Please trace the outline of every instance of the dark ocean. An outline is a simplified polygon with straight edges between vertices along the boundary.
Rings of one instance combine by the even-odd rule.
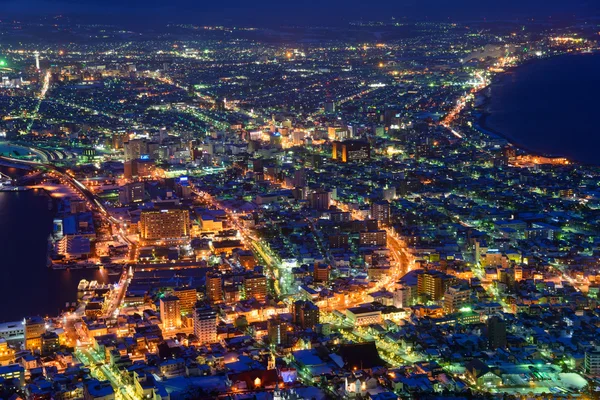
[[[563,156],[582,163],[600,165],[600,119],[600,54],[579,54],[562,56],[528,63],[509,72],[499,78],[492,86],[489,108],[490,115],[486,119],[485,126],[501,134],[514,143],[537,153]]]
[[[107,282],[110,278],[105,271],[93,270],[52,270],[47,267],[47,257],[48,237],[51,232],[54,213],[49,207],[49,197],[41,191],[32,190],[23,192],[0,192],[0,322],[15,321],[31,315],[55,316],[65,308],[65,303],[76,301],[78,282],[84,278],[90,280],[95,279],[101,282]]]

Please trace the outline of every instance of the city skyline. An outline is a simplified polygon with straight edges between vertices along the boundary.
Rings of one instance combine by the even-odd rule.
[[[591,3],[533,1],[495,4],[460,1],[442,7],[440,2],[344,2],[334,2],[198,4],[176,0],[172,2],[6,2],[8,10],[26,17],[0,19],[0,349],[0,398],[89,400],[298,399],[597,399],[600,386],[600,166],[597,120],[600,60],[600,26]],[[63,9],[66,15],[36,15]]]

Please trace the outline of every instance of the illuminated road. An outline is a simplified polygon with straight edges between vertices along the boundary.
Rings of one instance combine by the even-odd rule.
[[[211,195],[191,185],[192,191],[204,201],[221,210],[225,211],[230,219],[235,225],[242,238],[242,242],[247,248],[252,250],[265,264],[269,271],[271,277],[275,277],[275,270],[279,271],[281,266],[280,262],[270,249],[266,248],[262,240],[254,235],[251,230],[244,226],[238,215],[220,206],[220,204],[213,199]],[[277,294],[286,294],[285,290],[282,292],[279,284],[275,284],[274,288]]]
[[[109,381],[114,390],[116,399],[133,400],[140,398],[136,395],[134,385],[126,384],[122,377],[115,373],[102,357],[93,350],[85,347],[78,347],[75,353],[76,357],[85,365],[91,369],[93,375],[100,379]]]
[[[50,86],[50,82],[51,74],[49,69],[43,77],[42,87],[40,92],[37,97],[37,102],[35,107],[30,117],[30,121],[27,126],[26,133],[29,134],[32,128],[33,124],[35,120],[38,116],[40,107],[42,102],[45,98]]]
[[[452,128],[452,124],[464,109],[470,100],[471,101],[474,97],[475,93],[486,87],[488,83],[484,76],[480,73],[476,73],[474,78],[478,79],[473,83],[474,87],[466,94],[462,96],[458,99],[456,104],[454,108],[450,110],[444,119],[439,124],[450,130],[453,135],[460,139],[464,138],[459,132]]]

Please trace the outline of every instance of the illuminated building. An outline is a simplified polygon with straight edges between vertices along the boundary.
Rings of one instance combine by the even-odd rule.
[[[370,307],[353,307],[347,309],[346,314],[349,322],[354,326],[362,326],[374,324],[378,324],[382,322],[382,315],[380,310],[375,310]]]
[[[134,159],[129,161],[125,161],[124,164],[124,178],[128,180],[132,180],[134,178],[138,176],[137,168],[137,164]]]
[[[233,251],[238,248],[244,248],[243,243],[239,240],[222,240],[218,241],[211,241],[210,246],[213,253],[218,255],[222,254],[231,255]]]
[[[179,298],[179,303],[181,315],[188,315],[193,314],[194,309],[197,301],[197,292],[195,288],[175,288],[173,292],[176,297]]]
[[[282,146],[282,136],[280,132],[276,131],[277,132],[273,132],[270,136],[270,145],[274,147],[281,148]]]
[[[337,141],[345,139],[347,136],[347,131],[345,128],[332,126],[328,128],[328,139],[331,141]]]
[[[15,350],[9,347],[7,342],[6,339],[0,338],[0,366],[3,366],[11,364],[14,362]]]
[[[87,209],[85,200],[77,198],[69,198],[70,212],[72,214],[76,214],[86,212]]]
[[[244,281],[243,285],[246,299],[254,298],[259,301],[263,301],[266,297],[267,291],[267,285],[266,276],[262,275],[254,275],[250,276],[244,277]]]
[[[217,341],[217,313],[212,307],[203,307],[199,308],[196,308],[194,312],[194,334],[197,338],[200,344],[213,343]]]
[[[219,219],[212,215],[208,215],[204,214],[199,217],[199,221],[201,226],[201,230],[205,232],[217,232],[223,230],[223,220]]]
[[[326,283],[329,281],[330,273],[330,269],[329,265],[325,264],[315,263],[314,268],[313,274],[313,278],[315,282],[321,282]]]
[[[116,150],[124,148],[124,143],[126,139],[128,136],[126,132],[116,132],[118,133],[113,133],[112,138],[112,148]]]
[[[55,251],[59,254],[63,255],[67,259],[87,257],[91,254],[91,247],[90,238],[85,236],[77,235],[70,235],[66,236],[63,236],[60,240],[55,243]]]
[[[45,321],[40,317],[32,317],[25,320],[25,349],[33,351],[41,350],[42,342],[41,338],[42,334],[46,332]]]
[[[462,309],[458,312],[454,314],[456,317],[456,322],[463,325],[477,324],[481,323],[481,315],[478,313],[473,311],[468,307]]]
[[[60,340],[58,335],[54,332],[44,332],[41,337],[41,354],[45,356],[53,354],[60,349]]]
[[[393,305],[398,308],[405,308],[413,305],[414,301],[413,293],[417,291],[413,291],[413,287],[405,285],[397,289],[393,294]]]
[[[303,329],[315,327],[319,322],[319,307],[313,303],[309,301],[297,300],[293,305],[293,312],[292,314],[294,323],[299,326]]]
[[[359,140],[347,140],[342,142],[338,141],[333,142],[332,153],[332,159],[340,161],[344,163],[356,161],[361,161],[370,159],[370,145],[368,142]]]
[[[425,295],[431,300],[436,301],[441,299],[446,291],[447,288],[456,282],[456,278],[438,271],[423,271],[417,275],[418,279],[417,284],[417,291],[418,295]]]
[[[25,369],[19,364],[11,364],[4,366],[0,366],[0,381],[8,382],[14,379],[18,379],[21,387],[25,384]]]
[[[600,351],[595,349],[591,349],[585,352],[584,367],[586,373],[593,375],[600,375]]]
[[[225,286],[223,292],[224,296],[224,300],[226,304],[233,304],[239,302],[241,299],[241,294],[240,287],[237,285],[227,285],[229,286]]]
[[[139,160],[135,160],[134,162],[136,165],[137,176],[141,178],[146,177],[151,177],[155,168],[155,164],[153,160],[145,159],[141,159]]]
[[[296,130],[295,129],[292,133],[292,142],[294,146],[301,146],[306,135],[304,131]]]
[[[375,202],[371,204],[371,218],[378,220],[381,223],[385,225],[390,225],[390,205],[388,201],[381,201],[379,202]]]
[[[251,251],[247,251],[243,250],[237,253],[238,261],[245,269],[252,270],[257,264],[256,259],[254,255]]]
[[[147,158],[151,158],[151,151],[157,147],[156,144],[151,143],[144,139],[133,139],[128,141],[123,144],[124,149],[125,161],[130,161],[134,160]]]
[[[164,240],[180,240],[189,236],[190,224],[189,215],[189,211],[185,209],[173,208],[166,208],[168,209],[143,210],[140,217],[140,238],[144,241],[148,242]]]
[[[292,331],[293,333],[293,328],[289,322],[276,315],[268,320],[267,323],[268,336],[270,343],[277,345],[281,345],[286,346],[289,342],[289,336]]]
[[[471,289],[467,288],[463,288],[459,286],[450,286],[446,291],[444,295],[444,302],[443,304],[445,313],[451,313],[455,312],[459,310],[470,303],[471,293]]]
[[[206,275],[206,295],[208,299],[212,302],[219,302],[223,300],[223,287],[222,276],[219,274],[211,273]]]
[[[161,298],[159,302],[160,313],[160,317],[162,322],[162,326],[163,330],[170,330],[178,328],[181,326],[181,316],[180,299],[175,296],[166,296],[168,297]]]
[[[136,203],[143,202],[145,198],[145,184],[142,182],[136,182],[127,184],[120,188],[119,193],[119,202],[124,205],[132,203]]]
[[[366,231],[360,232],[359,242],[360,246],[377,247],[385,247],[387,243],[387,234],[385,230],[378,230],[374,231]]]

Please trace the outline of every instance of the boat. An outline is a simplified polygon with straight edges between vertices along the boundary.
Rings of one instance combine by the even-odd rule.
[[[85,279],[81,279],[78,286],[78,291],[82,291],[86,289],[88,287],[89,283],[90,282]]]

